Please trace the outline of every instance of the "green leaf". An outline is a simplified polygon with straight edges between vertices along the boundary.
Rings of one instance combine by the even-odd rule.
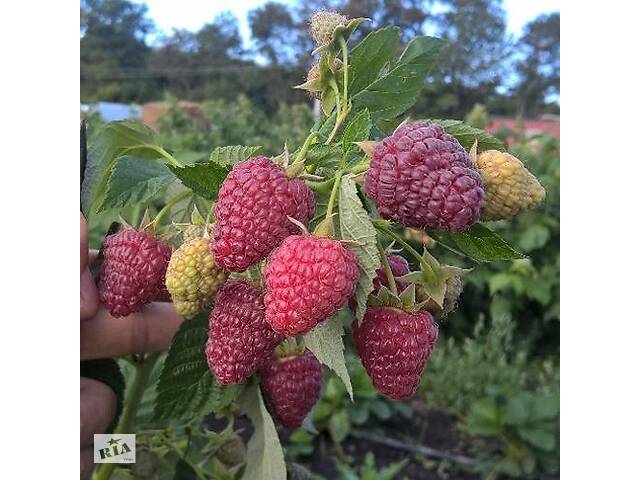
[[[406,111],[414,104],[418,94],[424,85],[425,79],[435,62],[444,43],[442,40],[433,37],[421,36],[415,38],[410,42],[394,67],[354,96],[353,101],[356,109],[368,107],[373,122],[382,119],[392,119]]]
[[[486,398],[476,402],[472,405],[467,427],[469,432],[473,434],[488,435],[496,435],[501,432],[504,424],[504,413],[502,413],[492,399]]]
[[[208,316],[205,312],[192,319],[185,321],[177,332],[167,355],[157,387],[157,399],[154,411],[154,421],[160,421],[172,419],[181,420],[190,420],[224,408],[236,399],[244,385],[219,385],[208,368],[205,356],[205,346],[207,338],[208,324]]]
[[[106,192],[102,200],[96,207],[96,211],[99,212],[110,209],[133,205],[147,201],[176,179],[168,168],[162,162],[129,156],[123,156],[117,160],[107,184]]]
[[[234,165],[239,162],[253,157],[263,147],[259,146],[243,146],[238,145],[234,146],[217,147],[210,155],[210,162],[216,163],[222,165]]]
[[[391,409],[385,401],[380,399],[377,399],[371,402],[371,408],[377,417],[383,420],[390,418],[392,414]]]
[[[556,438],[555,427],[550,423],[548,424],[536,424],[518,428],[518,435],[535,447],[545,451],[550,451],[554,449],[556,445]]]
[[[350,55],[350,63],[349,72],[350,76],[349,91],[352,96],[356,94],[375,80],[384,66],[391,59],[398,49],[400,37],[400,27],[390,26],[369,33],[363,40],[354,47]]]
[[[345,128],[342,138],[342,145],[345,156],[356,147],[354,147],[354,142],[368,140],[372,125],[370,116],[368,110],[365,108],[356,114],[356,115]]]
[[[353,391],[346,365],[344,354],[344,346],[343,339],[344,331],[341,317],[338,312],[331,317],[318,325],[304,336],[305,344],[308,349],[317,357],[320,362],[334,371],[343,382],[352,401],[353,399]]]
[[[232,167],[228,165],[221,165],[215,162],[209,162],[182,167],[168,165],[167,166],[181,181],[186,187],[190,189],[196,194],[208,200],[216,201],[218,192],[224,180],[230,171]]]
[[[323,166],[332,165],[337,166],[342,157],[343,152],[340,146],[332,144],[328,145],[322,144],[318,144],[311,147],[307,153],[305,159],[305,164],[308,165]]]
[[[259,479],[270,480],[286,480],[287,476],[283,452],[273,420],[265,406],[258,384],[255,381],[245,389],[239,400],[240,406],[253,423],[254,432],[247,446],[246,467],[242,479],[247,480]]]
[[[355,295],[357,303],[356,318],[360,323],[365,313],[368,295],[373,291],[373,280],[376,275],[376,270],[380,267],[381,263],[376,243],[376,231],[367,212],[364,208],[358,194],[356,185],[351,177],[347,175],[342,177],[339,194],[339,216],[340,232],[342,240],[346,240],[345,246],[357,256],[361,273]]]
[[[347,410],[342,409],[332,415],[329,421],[329,431],[333,440],[337,443],[341,443],[345,439],[349,433],[351,428],[351,424],[349,416]]]
[[[428,230],[428,234],[437,241],[458,251],[478,261],[487,262],[518,259],[526,258],[526,256],[515,250],[503,239],[497,234],[481,224],[476,223],[464,232],[446,232],[434,230]]]
[[[457,120],[430,119],[426,121],[437,123],[443,126],[446,132],[454,136],[467,151],[469,151],[477,139],[478,145],[478,152],[489,150],[493,150],[506,151],[505,145],[502,141],[488,133],[484,130],[473,127]]]
[[[147,127],[137,122],[129,121],[119,121],[106,124],[97,136],[87,152],[87,162],[84,181],[81,187],[81,203],[82,209],[87,215],[94,210],[94,206],[100,204],[106,190],[109,177],[113,166],[117,158],[126,150],[137,145],[154,145],[156,141],[155,133]],[[157,153],[153,157],[153,149],[151,153],[153,158],[157,158],[161,155]]]

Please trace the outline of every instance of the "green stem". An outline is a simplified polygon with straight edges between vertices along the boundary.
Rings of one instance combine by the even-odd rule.
[[[414,248],[407,242],[401,237],[390,229],[387,225],[379,220],[373,220],[374,227],[396,241],[400,244],[419,262],[421,266],[423,271],[430,276],[432,280],[436,280],[436,275],[432,268]]]
[[[183,200],[192,194],[191,190],[187,190],[182,192],[174,197],[159,211],[154,220],[157,226],[161,221],[164,217],[174,205]]]
[[[394,295],[398,296],[397,284],[396,286],[395,278],[392,271],[386,254],[379,240],[377,240],[377,247],[380,255],[381,263],[384,269],[389,287]]]
[[[143,395],[148,381],[156,362],[161,354],[160,352],[148,353],[142,364],[137,365],[133,380],[128,390],[123,412],[113,435],[130,433]],[[94,480],[108,480],[111,476],[116,464],[102,464],[100,469],[96,473]]]
[[[307,153],[313,141],[318,136],[317,132],[311,132],[303,144],[300,151],[296,157],[292,165],[304,161]]]
[[[348,50],[346,42],[342,35],[339,40],[342,52],[343,72],[343,102],[346,108],[348,100],[348,83],[349,79],[348,72]]]
[[[334,179],[333,187],[328,201],[327,210],[325,218],[329,219],[332,217],[336,199],[339,188],[340,182],[343,174],[343,170],[338,170]]]

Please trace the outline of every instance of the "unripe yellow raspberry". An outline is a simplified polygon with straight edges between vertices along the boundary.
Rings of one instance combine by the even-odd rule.
[[[477,158],[476,167],[483,180],[485,194],[481,209],[481,220],[495,220],[511,218],[524,210],[532,208],[542,202],[545,197],[545,190],[534,175],[530,173],[519,159],[508,153],[495,150],[489,150],[481,153]]]
[[[185,318],[192,318],[213,302],[216,291],[226,282],[227,274],[215,264],[213,256],[209,248],[209,238],[200,237],[186,242],[173,253],[167,269],[166,278],[166,286],[177,312]]]

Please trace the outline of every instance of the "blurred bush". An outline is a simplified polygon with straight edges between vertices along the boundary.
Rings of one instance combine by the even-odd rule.
[[[259,145],[263,147],[260,153],[267,155],[275,155],[282,152],[285,143],[297,146],[303,143],[314,121],[311,107],[306,104],[280,104],[274,114],[270,116],[254,106],[246,95],[239,95],[234,101],[216,100],[204,101],[202,105],[205,121],[193,118],[186,114],[178,107],[176,99],[169,97],[170,107],[159,123],[159,132],[164,143],[171,149],[192,151],[208,155],[215,147],[229,145]]]

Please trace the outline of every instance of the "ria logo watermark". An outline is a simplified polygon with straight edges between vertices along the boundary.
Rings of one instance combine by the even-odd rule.
[[[94,463],[135,463],[136,443],[135,438],[136,434],[94,434]]]

